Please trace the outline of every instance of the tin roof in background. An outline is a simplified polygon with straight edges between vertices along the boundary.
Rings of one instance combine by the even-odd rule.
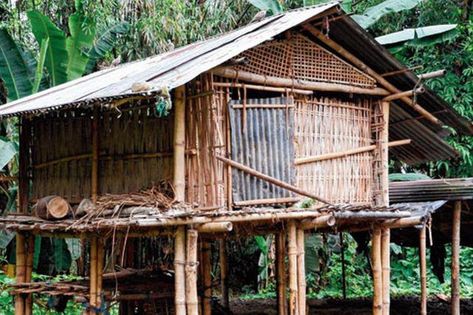
[[[138,94],[132,92],[131,85],[137,82],[148,82],[153,88],[139,95],[151,95],[158,92],[165,87],[171,89],[191,81],[195,77],[229,60],[244,51],[252,48],[280,34],[305,22],[310,21],[324,14],[343,15],[338,6],[338,2],[332,2],[327,4],[294,10],[253,23],[233,31],[182,47],[153,57],[97,72],[7,104],[0,107],[0,117],[28,114],[40,114],[48,111],[100,102],[106,103],[114,99],[126,98]],[[390,152],[407,163],[414,163],[451,158],[457,155],[454,149],[441,139],[448,133],[441,126],[435,125],[419,117],[418,113],[402,103],[396,103],[391,108],[390,140],[409,139],[413,140],[410,145],[391,148]],[[330,22],[329,36],[380,74],[405,68],[390,53],[349,17],[345,16]],[[418,96],[418,102],[427,110],[438,117],[442,122],[454,128],[461,134],[472,135],[473,131],[471,123],[462,117],[452,108],[427,88],[427,92]],[[411,90],[419,80],[410,70],[398,75],[385,78],[401,90]]]

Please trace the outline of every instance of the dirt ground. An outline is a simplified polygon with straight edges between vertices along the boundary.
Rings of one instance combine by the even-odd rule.
[[[371,314],[371,300],[367,299],[352,299],[346,300],[327,299],[323,300],[309,300],[308,303],[310,310],[310,314],[325,315],[367,315]],[[237,299],[232,301],[231,306],[231,310],[233,314],[246,315],[277,315],[276,308],[276,301],[272,299],[244,300]],[[414,297],[394,298],[391,303],[391,314],[396,315],[404,315],[419,314],[419,299]],[[451,313],[449,310],[450,304],[435,298],[428,301],[428,315],[442,315]],[[461,314],[473,314],[473,300],[468,299],[461,302]]]

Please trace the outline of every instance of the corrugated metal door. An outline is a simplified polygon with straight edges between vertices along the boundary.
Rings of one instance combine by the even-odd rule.
[[[265,174],[294,185],[295,180],[294,157],[294,107],[292,98],[268,98],[266,99],[248,99],[244,107],[241,100],[232,100],[229,104],[229,109],[231,132],[231,155],[233,160],[243,164]],[[233,202],[242,201],[290,197],[294,195],[290,192],[236,169],[232,169]]]

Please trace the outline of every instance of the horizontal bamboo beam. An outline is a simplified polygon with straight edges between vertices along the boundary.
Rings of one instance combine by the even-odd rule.
[[[286,198],[277,198],[259,199],[240,201],[236,201],[235,200],[234,205],[240,207],[247,206],[260,205],[273,204],[290,203],[294,203],[299,201],[303,198],[299,197],[288,197]]]
[[[375,80],[391,93],[400,93],[401,91],[372,69],[359,59],[349,52],[343,47],[331,39],[329,38],[318,29],[311,25],[307,23],[303,25],[303,28],[309,32],[318,39],[348,61],[358,68],[374,78]],[[440,120],[433,115],[408,97],[402,97],[401,100],[408,105],[421,114],[425,118],[433,123],[437,124],[441,124]]]
[[[357,94],[381,96],[385,96],[390,94],[387,90],[380,88],[365,88],[341,84],[322,82],[312,82],[300,80],[296,80],[276,77],[260,75],[244,71],[240,71],[227,67],[220,67],[212,70],[213,73],[218,76],[230,79],[236,79],[254,83],[276,87],[294,88],[317,91],[330,92],[336,92],[352,94]]]
[[[216,155],[217,159],[227,164],[248,174],[255,177],[273,184],[277,186],[293,192],[313,199],[321,202],[326,204],[330,204],[329,202],[322,198],[312,193],[303,190],[297,187],[285,182],[275,178],[262,173],[242,164],[226,158],[221,156]]]
[[[230,222],[212,222],[210,223],[206,223],[199,226],[198,225],[197,231],[200,233],[215,233],[228,232],[232,231],[234,225]]]
[[[289,87],[275,87],[271,86],[259,85],[239,83],[214,82],[213,85],[215,87],[238,88],[244,88],[253,90],[264,91],[275,92],[288,93],[292,92],[293,93],[305,95],[312,95],[313,91],[309,90],[299,89],[293,89]]]
[[[426,220],[427,219],[423,216],[416,216],[412,217],[402,218],[388,220],[382,223],[382,226],[385,227],[393,229],[394,228],[402,228],[411,227],[424,224]]]
[[[441,77],[445,75],[446,74],[446,70],[444,69],[440,70],[427,73],[421,74],[419,75],[419,79],[423,80],[435,78]]]
[[[381,100],[387,102],[399,99],[403,97],[408,97],[412,96],[416,94],[422,94],[425,92],[425,88],[423,87],[419,87],[419,88],[411,90],[393,94],[386,97]]]
[[[397,70],[381,74],[382,77],[386,77],[398,75],[407,72],[423,68],[423,66],[421,65],[417,65],[419,66],[416,66],[399,70]]]
[[[300,165],[315,162],[333,159],[345,157],[351,155],[363,153],[371,151],[376,149],[376,145],[371,145],[357,148],[344,151],[331,153],[308,157],[302,158],[295,158],[295,165]],[[406,145],[411,143],[411,139],[403,139],[405,140],[400,140],[389,142],[387,146],[392,147]]]
[[[335,225],[336,221],[335,217],[331,214],[326,214],[328,215],[323,215],[319,217],[312,219],[310,219],[302,220],[299,226],[300,229],[305,230],[315,229],[323,227],[330,227]]]

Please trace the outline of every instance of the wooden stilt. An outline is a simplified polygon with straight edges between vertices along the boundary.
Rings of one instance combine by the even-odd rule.
[[[382,274],[382,283],[383,305],[383,315],[388,315],[390,311],[390,228],[382,228],[381,245],[381,252]]]
[[[373,278],[373,306],[372,310],[374,315],[381,315],[382,313],[383,295],[382,288],[382,273],[381,250],[381,231],[378,227],[373,230],[372,238],[371,259]]]
[[[211,315],[211,309],[212,289],[211,266],[212,268],[211,255],[211,244],[208,242],[202,242],[202,260],[203,288],[204,286],[203,293],[203,315]]]
[[[176,315],[186,315],[186,290],[185,286],[186,282],[185,271],[186,256],[185,249],[185,228],[186,227],[182,226],[177,227],[174,245],[174,255],[175,283],[175,305]]]
[[[286,240],[285,233],[280,233],[276,235],[276,261],[277,283],[277,291],[278,313],[280,315],[287,315],[287,293],[286,295],[287,278],[285,262],[286,246]]]
[[[228,310],[229,308],[229,301],[228,278],[228,263],[227,256],[226,243],[225,239],[221,239],[219,243],[219,253],[221,284],[221,290],[222,298],[221,303],[224,308]]]
[[[299,315],[298,295],[297,258],[297,238],[296,223],[293,221],[289,221],[288,226],[288,262],[289,284],[289,315]]]
[[[21,283],[25,282],[26,278],[26,256],[25,241],[25,237],[22,233],[17,233],[16,238],[16,282]],[[17,294],[15,298],[15,315],[25,315],[25,299],[21,294]]]
[[[96,298],[96,302],[97,308],[101,310],[103,309],[102,304],[102,289],[103,273],[104,265],[105,241],[103,240],[98,239],[97,242],[97,268],[96,266],[97,271]],[[99,311],[101,312],[97,312],[95,313],[100,314],[103,312]]]
[[[35,236],[30,234],[27,239],[27,248],[26,269],[25,282],[30,283],[32,280],[33,263],[34,257]],[[25,315],[31,315],[32,313],[32,305],[33,298],[32,300],[32,295],[31,293],[26,296],[25,301]]]
[[[174,106],[175,110],[174,123],[174,162],[173,183],[177,201],[184,201],[185,197],[185,86],[183,85],[175,88],[175,95]]]
[[[343,232],[340,232],[339,235],[340,239],[341,253],[342,275],[342,293],[343,299],[346,299],[347,298],[346,289],[346,274],[345,255],[345,248],[344,243]]]
[[[89,314],[95,314],[95,310],[97,306],[97,237],[92,237],[90,241],[90,266],[89,270],[90,270],[89,274],[90,292],[89,303],[90,307]]]
[[[305,239],[304,230],[300,229],[297,229],[297,246],[298,252],[297,259],[298,281],[298,295],[299,315],[306,315],[306,289],[305,266],[305,248],[304,250],[305,243]]]
[[[427,287],[426,264],[426,227],[424,226],[419,233],[419,249],[420,271],[421,294],[421,298],[420,313],[422,315],[427,315]]]
[[[452,220],[452,248],[451,271],[451,315],[460,315],[460,235],[461,213],[461,207],[462,209],[461,201],[456,201],[454,205]]]
[[[187,315],[198,315],[198,302],[197,279],[197,269],[198,265],[197,256],[197,250],[198,246],[197,242],[198,238],[198,234],[197,230],[191,229],[187,231],[186,252],[187,255],[185,272],[186,285],[185,283],[186,291],[186,297]]]

